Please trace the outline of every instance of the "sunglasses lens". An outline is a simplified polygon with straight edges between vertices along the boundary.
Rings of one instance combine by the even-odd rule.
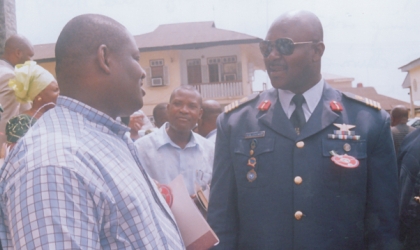
[[[260,46],[260,50],[264,57],[268,57],[269,53],[270,55],[271,49],[271,45],[269,41],[261,41],[259,45]]]
[[[292,40],[288,39],[281,38],[281,39],[276,40],[276,47],[280,54],[285,55],[290,55],[293,53],[294,49],[294,44]]]

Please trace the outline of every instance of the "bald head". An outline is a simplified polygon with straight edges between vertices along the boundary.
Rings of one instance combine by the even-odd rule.
[[[21,35],[17,34],[10,36],[6,41],[5,46],[4,53],[2,56],[3,59],[7,61],[14,66],[17,64],[22,64],[26,61],[31,60],[31,59],[34,55],[34,49],[32,45],[28,39]]]
[[[128,116],[143,106],[141,84],[145,74],[139,63],[140,53],[133,37],[122,24],[106,16],[94,14],[86,14],[75,17],[66,24],[59,36],[55,47],[57,81],[62,95],[78,100],[105,113],[114,118],[118,116]]]
[[[391,126],[395,126],[399,124],[406,124],[408,120],[408,117],[409,111],[406,107],[402,105],[397,105],[399,106],[395,106],[391,111]]]
[[[168,121],[167,111],[167,107],[168,103],[160,103],[156,105],[153,110],[153,115],[155,126],[159,128],[166,122]]]
[[[125,27],[116,21],[106,16],[91,14],[87,14],[78,16],[69,21],[63,29],[58,38],[55,49],[56,63],[56,73],[59,83],[62,76],[69,77],[68,72],[72,74],[76,70],[82,73],[88,70],[85,65],[93,60],[96,56],[98,48],[102,44],[106,45],[111,52],[119,49],[121,44],[125,43],[126,35],[126,31]]]
[[[294,11],[287,12],[278,17],[273,23],[269,29],[276,29],[280,27],[285,26],[292,25],[298,29],[299,33],[303,33],[311,41],[323,41],[323,30],[322,25],[318,17],[314,13],[307,11],[302,10]]]
[[[217,118],[220,113],[222,113],[222,109],[220,105],[217,101],[213,100],[207,100],[202,103],[203,114],[201,118],[198,123],[198,133],[204,137],[206,137],[209,133],[215,129],[216,129],[216,124]]]
[[[205,120],[209,119],[210,120],[214,119],[214,117],[217,118],[217,117],[221,112],[222,114],[222,109],[219,103],[220,102],[218,102],[214,100],[207,100],[203,102],[202,106],[203,112],[202,119]]]

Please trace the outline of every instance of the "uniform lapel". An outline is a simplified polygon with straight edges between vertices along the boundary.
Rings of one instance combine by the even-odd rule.
[[[340,102],[341,100],[339,93],[335,90],[330,87],[326,82],[325,84],[323,92],[321,99],[308,121],[303,128],[300,135],[298,137],[299,140],[301,140],[317,133],[325,128],[334,122],[340,115],[331,110],[330,106],[330,102],[334,100]]]
[[[286,115],[284,111],[278,98],[278,93],[277,89],[273,89],[268,93],[268,98],[274,105],[268,111],[263,113],[260,117],[258,117],[259,121],[277,133],[282,135],[294,141],[298,137],[290,121]]]

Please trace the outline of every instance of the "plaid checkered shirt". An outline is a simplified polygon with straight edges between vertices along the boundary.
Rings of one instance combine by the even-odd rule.
[[[141,166],[137,151],[127,133],[128,129],[108,116],[82,103],[67,97],[59,97],[56,107],[43,115],[11,151],[0,171],[0,238],[3,249],[184,249],[185,247],[171,212],[154,184]]]

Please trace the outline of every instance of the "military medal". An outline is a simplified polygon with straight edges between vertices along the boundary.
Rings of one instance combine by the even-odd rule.
[[[266,111],[270,108],[271,104],[272,103],[268,100],[264,100],[266,101],[261,102],[259,106],[258,107],[259,110],[262,111]]]
[[[163,196],[169,207],[171,207],[173,202],[173,197],[172,192],[170,187],[165,185],[160,184],[158,189]]]
[[[334,123],[335,126],[339,128],[339,130],[334,130],[334,134],[328,134],[328,138],[330,139],[353,140],[360,140],[360,135],[356,135],[355,132],[356,131],[351,131],[349,130],[356,127],[355,125],[343,124]]]
[[[255,170],[254,170],[257,163],[257,161],[255,157],[253,156],[254,154],[254,149],[256,148],[257,144],[257,140],[255,139],[253,139],[250,144],[250,157],[248,160],[247,166],[251,167],[252,169],[248,171],[247,175],[246,176],[249,182],[253,182],[257,177],[257,174]]]
[[[345,139],[354,140],[360,140],[360,136],[358,135],[340,135],[332,134],[328,134],[328,138],[331,139],[338,139],[347,140]]]
[[[346,154],[342,155],[339,155],[334,151],[329,152],[332,154],[331,160],[336,164],[343,167],[348,168],[355,168],[359,166],[359,161],[355,158],[352,156]]]
[[[253,140],[252,141],[250,145],[250,156],[253,156],[254,152],[254,150],[256,147],[256,140],[255,139]],[[253,157],[251,157],[255,159],[254,160],[256,159]],[[255,164],[254,165],[255,167]]]
[[[248,159],[248,161],[247,165],[253,168],[255,168],[256,162],[256,161],[255,157],[252,157]]]
[[[339,132],[340,131],[344,133],[347,132],[351,132],[353,131],[348,131],[351,129],[356,127],[355,125],[343,124],[334,123],[334,125],[339,128],[340,128]]]
[[[254,169],[251,169],[247,174],[247,176],[246,176],[249,182],[253,182],[257,177],[257,174]]]

